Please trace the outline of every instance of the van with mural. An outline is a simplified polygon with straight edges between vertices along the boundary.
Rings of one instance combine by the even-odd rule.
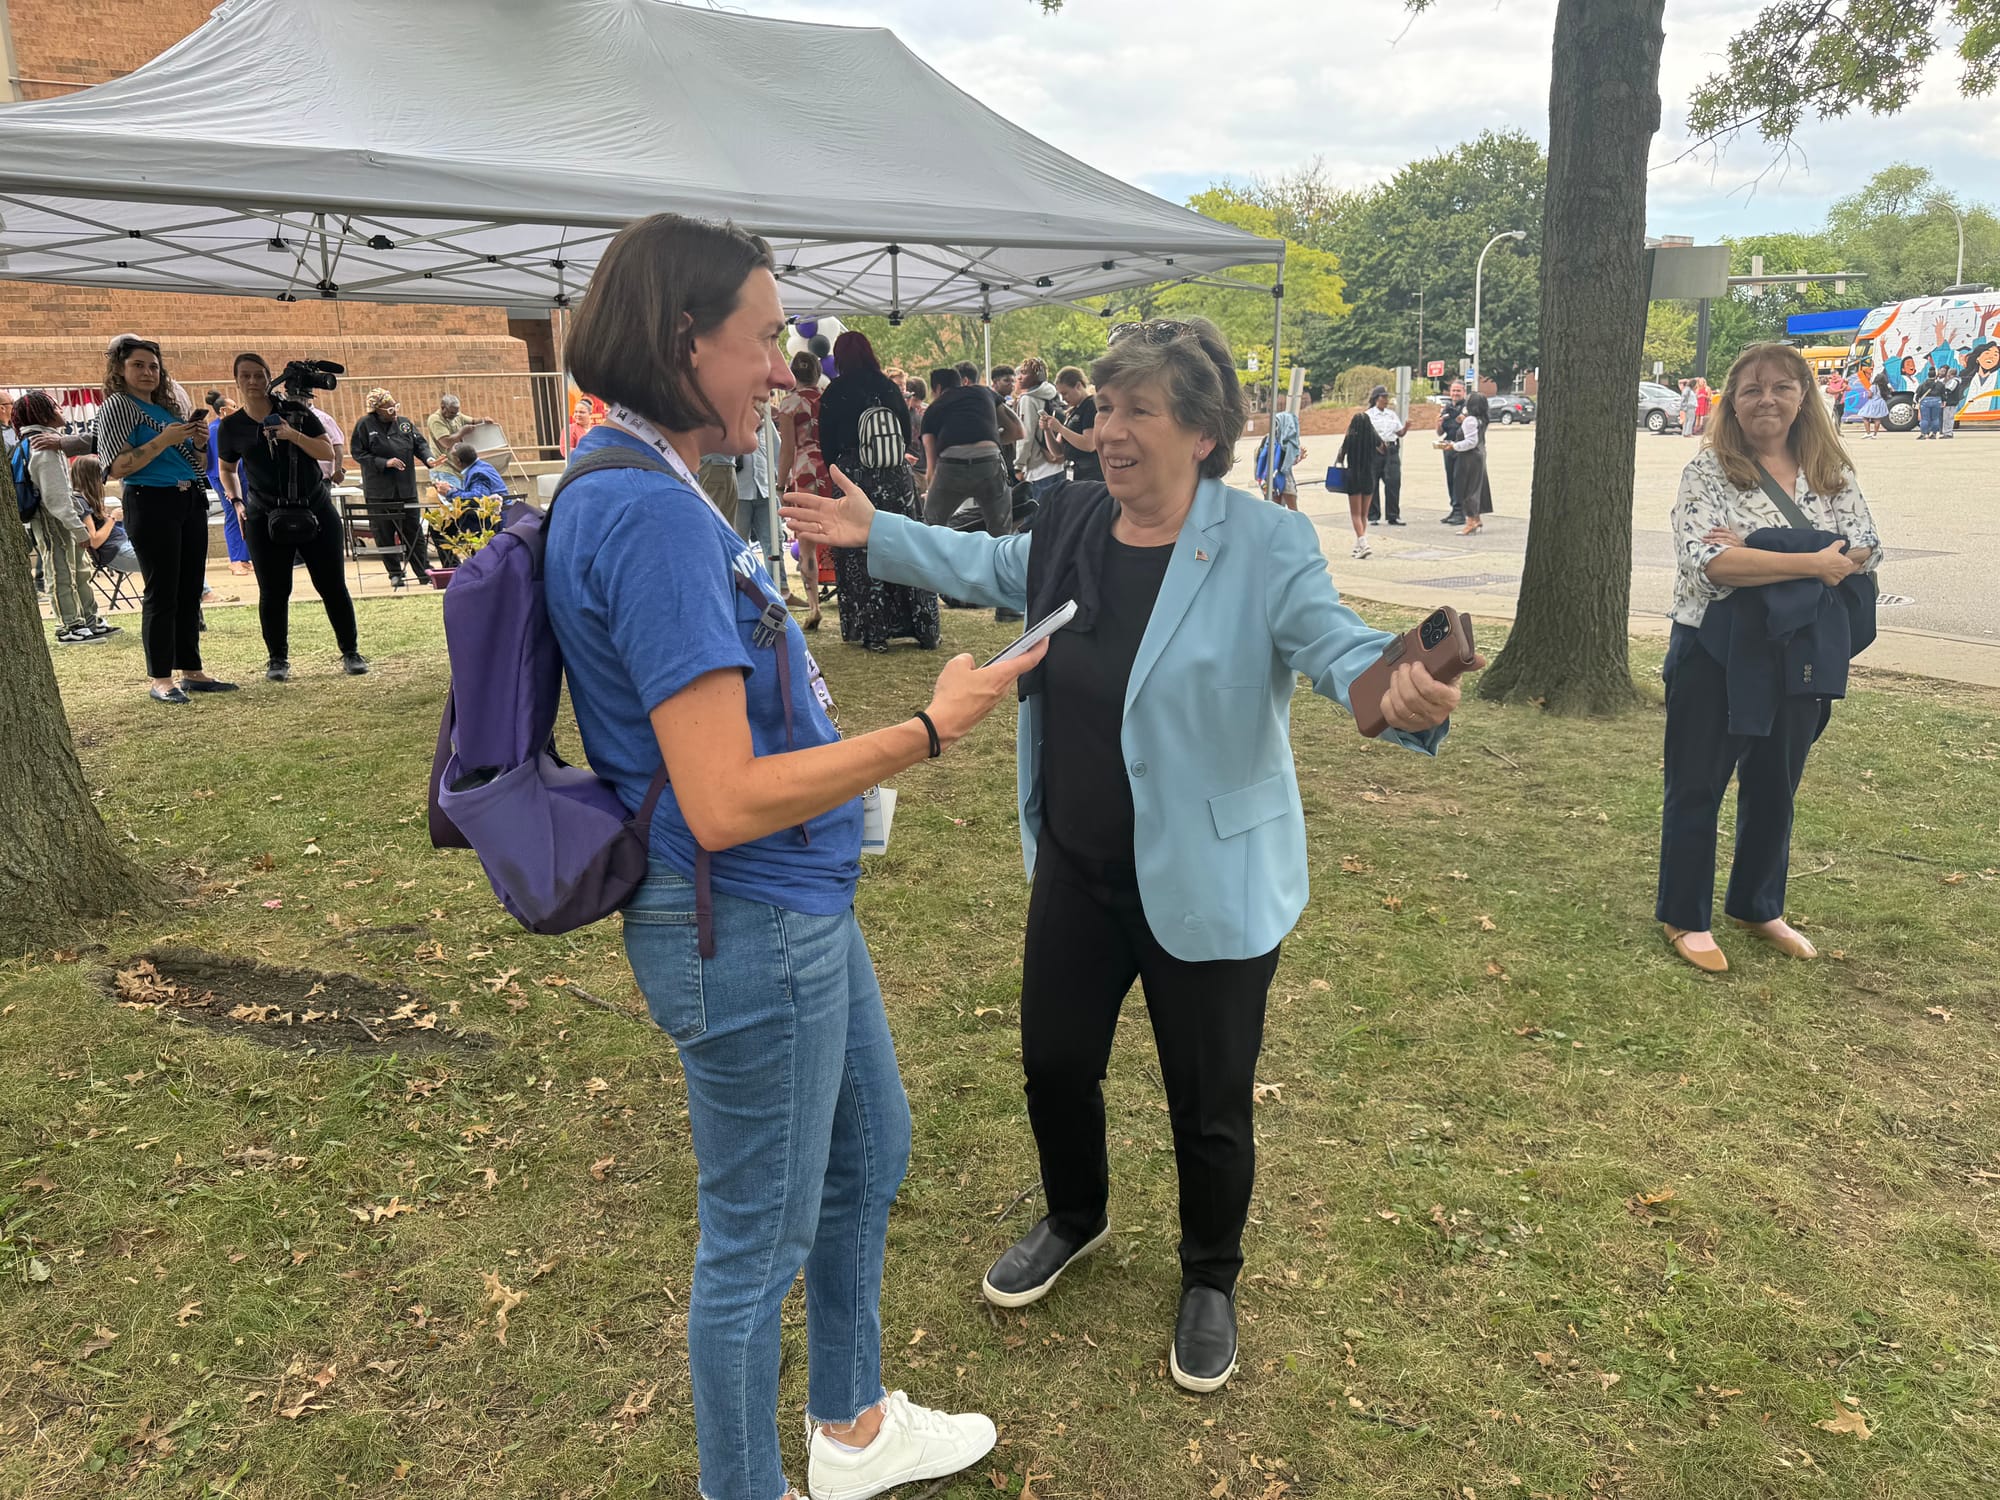
[[[1935,296],[1909,299],[1872,310],[1863,320],[1850,347],[1847,373],[1860,392],[1869,389],[1880,370],[1889,385],[1886,427],[1899,433],[1918,426],[1918,392],[1929,381],[1947,397],[1944,418],[1947,434],[1955,426],[1988,426],[2000,431],[2000,293],[1988,288],[1963,288]]]

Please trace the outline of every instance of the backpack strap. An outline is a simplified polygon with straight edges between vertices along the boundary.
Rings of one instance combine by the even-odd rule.
[[[598,449],[572,462],[564,473],[551,496],[548,508],[552,510],[555,501],[571,482],[587,474],[616,469],[646,469],[679,477],[671,467],[654,454],[642,452],[619,444]]]

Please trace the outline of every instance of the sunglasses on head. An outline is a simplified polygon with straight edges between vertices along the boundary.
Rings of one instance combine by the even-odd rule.
[[[1188,323],[1162,319],[1139,322],[1123,322],[1114,324],[1109,331],[1108,345],[1115,345],[1129,337],[1137,336],[1144,344],[1163,345],[1193,331]]]
[[[119,342],[114,348],[114,357],[121,359],[128,358],[135,352],[142,349],[154,353],[157,358],[161,351],[157,344],[149,340],[127,339]]]

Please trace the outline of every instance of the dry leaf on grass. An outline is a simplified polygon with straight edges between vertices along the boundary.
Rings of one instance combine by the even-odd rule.
[[[20,1185],[23,1190],[34,1189],[46,1194],[57,1191],[59,1186],[55,1181],[45,1175],[37,1174],[22,1181]]]
[[[85,1360],[110,1347],[121,1335],[107,1327],[100,1325],[96,1327],[94,1337],[80,1346],[74,1357],[78,1361]]]
[[[594,1180],[603,1181],[607,1179],[610,1169],[616,1165],[616,1158],[612,1156],[607,1156],[592,1163],[589,1168],[590,1175]]]
[[[201,1301],[192,1301],[183,1305],[178,1311],[175,1318],[177,1326],[185,1328],[192,1322],[203,1316]]]
[[[1400,913],[1403,908],[1402,898],[1394,896],[1387,896],[1382,899],[1383,908],[1393,913]]]
[[[660,1383],[656,1382],[643,1388],[635,1386],[614,1415],[628,1430],[636,1426],[637,1418],[650,1412]]]
[[[1870,1440],[1872,1433],[1863,1414],[1857,1410],[1843,1408],[1833,1419],[1820,1421],[1814,1424],[1816,1428],[1837,1434],[1850,1434],[1863,1441]]]
[[[1597,1376],[1602,1388],[1607,1391],[1619,1382],[1622,1378],[1621,1374],[1614,1372],[1600,1372]]]
[[[402,1214],[416,1211],[418,1205],[403,1203],[399,1195],[394,1195],[388,1205],[376,1205],[350,1206],[348,1211],[365,1224],[375,1224]]]
[[[593,1096],[608,1091],[611,1087],[607,1081],[601,1077],[593,1076],[583,1086],[583,1092],[588,1096]]]
[[[486,1304],[495,1308],[494,1317],[496,1336],[500,1344],[506,1345],[509,1313],[523,1302],[526,1294],[512,1290],[504,1285],[495,1272],[480,1272],[486,1292]]]
[[[484,980],[494,994],[498,994],[508,986],[522,971],[518,968],[509,968],[497,975]]]
[[[1480,915],[1478,921],[1481,930],[1489,932],[1497,930],[1497,925],[1488,915]]]

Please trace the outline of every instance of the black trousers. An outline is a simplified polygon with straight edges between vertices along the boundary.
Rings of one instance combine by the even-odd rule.
[[[351,654],[359,650],[355,610],[345,581],[341,526],[330,500],[322,492],[309,506],[319,523],[318,535],[303,544],[282,544],[271,539],[267,520],[271,501],[254,493],[247,505],[243,533],[258,584],[260,625],[269,656],[276,661],[288,659],[289,609],[293,584],[295,558],[304,562],[309,578],[322,601],[340,653]]]
[[[1447,494],[1450,505],[1450,513],[1456,515],[1460,514],[1457,496],[1457,470],[1459,454],[1447,448],[1443,453]]]
[[[403,556],[385,556],[382,560],[388,574],[393,578],[403,577],[405,561],[421,582],[428,579],[427,547],[420,519],[420,510],[418,501],[398,498],[375,499],[365,498],[365,508],[369,519],[373,541],[377,547],[401,546]]]
[[[1686,931],[1711,930],[1718,812],[1733,773],[1738,782],[1738,812],[1732,869],[1723,904],[1727,915],[1749,922],[1765,922],[1784,916],[1795,795],[1809,751],[1830,718],[1831,699],[1794,697],[1779,705],[1769,736],[1757,737],[1729,733],[1726,671],[1701,645],[1693,627],[1674,624],[1666,661],[1667,713],[1664,756],[1665,790],[1656,920]]]
[[[1064,854],[1045,834],[1038,847],[1023,964],[1022,1032],[1026,1095],[1049,1213],[1058,1231],[1075,1242],[1093,1237],[1107,1220],[1109,1178],[1103,1086],[1121,1004],[1135,977],[1143,983],[1167,1097],[1179,1179],[1183,1283],[1232,1291],[1242,1266],[1241,1240],[1254,1178],[1253,1088],[1268,993],[1280,950],[1245,960],[1190,962],[1169,955],[1152,935],[1142,910],[1135,874],[1129,867],[1091,869]]]
[[[1391,523],[1400,519],[1401,465],[1400,461],[1401,445],[1400,441],[1387,444],[1387,453],[1378,460],[1375,495],[1367,518],[1372,522],[1382,521],[1384,514]]]
[[[141,633],[148,677],[164,680],[176,671],[203,671],[200,650],[200,611],[208,548],[207,494],[198,483],[183,488],[128,485],[123,488],[124,524],[143,573]]]

